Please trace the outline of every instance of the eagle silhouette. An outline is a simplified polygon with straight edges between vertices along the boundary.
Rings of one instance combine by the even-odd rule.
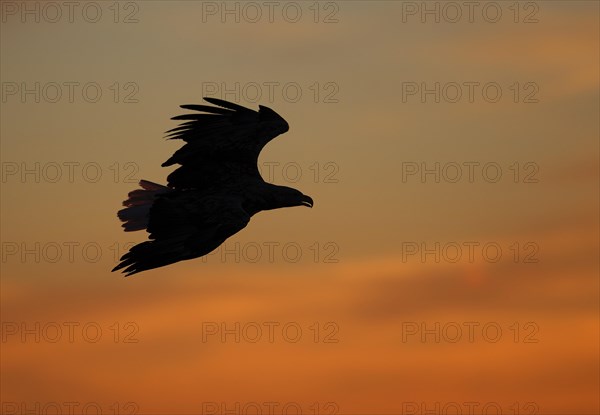
[[[197,112],[176,116],[171,119],[186,121],[167,132],[167,139],[182,139],[186,144],[174,153],[162,166],[181,165],[167,177],[167,186],[144,180],[140,180],[141,189],[133,190],[122,204],[126,207],[117,213],[125,232],[145,230],[149,233],[149,240],[135,245],[121,258],[119,263],[112,271],[123,269],[126,276],[178,262],[203,256],[216,249],[228,238],[243,229],[253,215],[261,211],[296,206],[313,206],[312,198],[295,189],[265,182],[259,172],[257,164],[260,151],[272,139],[289,130],[289,124],[272,109],[259,105],[259,111],[255,111],[237,104],[219,99],[205,97],[204,100],[214,105],[180,105],[185,109]]]

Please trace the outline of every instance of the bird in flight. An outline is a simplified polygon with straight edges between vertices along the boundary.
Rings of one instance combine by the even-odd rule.
[[[219,99],[205,97],[204,100],[216,106],[200,105],[182,105],[181,108],[198,112],[176,116],[171,119],[185,121],[177,127],[167,131],[167,139],[182,139],[186,143],[161,166],[181,165],[167,177],[167,186],[144,180],[140,180],[141,189],[133,190],[122,204],[126,207],[117,213],[125,232],[145,230],[149,233],[149,240],[135,245],[121,258],[119,263],[112,271],[120,270],[128,276],[136,273],[203,256],[213,251],[228,238],[243,229],[253,215],[261,211],[296,206],[313,206],[312,198],[293,188],[271,184],[264,181],[259,172],[257,163],[260,151],[272,139],[289,130],[289,124],[272,109],[259,105],[259,111],[255,111],[237,104]]]

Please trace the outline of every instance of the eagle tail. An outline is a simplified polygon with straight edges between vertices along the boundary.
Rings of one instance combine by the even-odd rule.
[[[146,229],[148,224],[149,214],[151,208],[158,195],[166,193],[172,190],[168,187],[145,180],[141,180],[139,183],[142,188],[131,191],[128,195],[128,199],[123,202],[124,209],[118,211],[118,217],[123,222],[122,226],[126,232],[142,230]]]

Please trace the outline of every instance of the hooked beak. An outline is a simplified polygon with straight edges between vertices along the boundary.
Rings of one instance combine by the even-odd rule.
[[[312,208],[313,206],[313,200],[311,197],[304,195],[301,204],[303,205]]]

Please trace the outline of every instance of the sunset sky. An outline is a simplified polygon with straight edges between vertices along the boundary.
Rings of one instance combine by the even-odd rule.
[[[599,3],[594,1],[466,2],[215,2],[162,0],[130,2],[0,2],[1,152],[1,414],[43,413],[168,414],[410,414],[595,414],[600,412],[599,303]],[[225,99],[256,109],[260,104],[274,109],[290,123],[290,131],[266,145],[258,164],[266,181],[297,188],[315,200],[314,208],[281,209],[257,214],[247,227],[211,255],[128,277],[109,272],[132,244],[146,240],[146,232],[124,233],[115,212],[141,178],[164,184],[171,169],[159,167],[182,143],[165,141],[163,132],[178,125],[170,117],[186,112],[177,106],[201,102],[204,95]]]

